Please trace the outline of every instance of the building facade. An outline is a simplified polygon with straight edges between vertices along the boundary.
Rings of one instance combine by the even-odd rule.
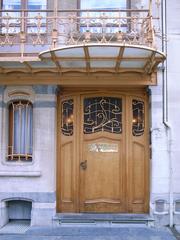
[[[178,17],[180,5],[177,0],[148,1],[132,0],[105,1],[101,4],[94,1],[77,0],[63,1],[39,0],[13,1],[1,0],[0,65],[0,217],[0,228],[12,219],[31,219],[31,225],[52,225],[57,219],[57,213],[91,213],[115,213],[146,214],[152,217],[157,225],[169,225],[180,224],[180,210],[179,137],[179,126],[180,109],[178,105],[180,90],[178,60],[180,25]]]

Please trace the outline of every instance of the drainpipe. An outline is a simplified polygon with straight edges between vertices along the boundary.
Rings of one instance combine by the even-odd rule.
[[[171,228],[174,224],[174,218],[173,211],[174,213],[173,202],[173,174],[172,155],[172,132],[168,117],[168,82],[167,71],[168,67],[167,60],[162,65],[162,83],[163,109],[163,123],[166,128],[167,137],[168,141],[168,148],[169,168],[169,219],[170,226]],[[161,11],[162,31],[162,52],[165,52],[167,57],[167,54],[167,27],[167,2],[166,0],[162,0],[161,3]]]

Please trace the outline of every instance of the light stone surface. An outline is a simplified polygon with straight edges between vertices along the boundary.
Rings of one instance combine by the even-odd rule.
[[[16,99],[16,94],[9,98],[9,93],[19,91],[23,91],[29,93],[27,99],[33,102],[35,107],[33,109],[33,159],[32,163],[10,163],[6,161],[7,144],[8,138],[7,140],[8,120],[7,107],[0,107],[0,124],[2,131],[0,131],[0,175],[4,175],[0,177],[0,199],[4,204],[4,199],[27,199],[33,201],[32,216],[32,225],[37,224],[40,222],[44,225],[50,224],[55,211],[55,183],[56,173],[55,175],[56,167],[56,126],[56,95],[51,92],[48,95],[48,91],[42,94],[36,94],[32,87],[26,87],[11,86],[6,88],[4,92],[1,95],[0,101],[7,103],[13,99]],[[8,220],[8,211],[7,204],[5,204],[0,206],[0,215],[3,217],[0,221],[0,226],[3,226]],[[36,203],[37,199],[44,202],[43,208],[40,206],[36,208]],[[48,203],[47,201],[53,202],[53,205]],[[54,198],[50,197],[51,193]],[[19,176],[14,176],[19,173]],[[22,97],[19,95],[18,99]],[[6,173],[10,172],[9,175]]]

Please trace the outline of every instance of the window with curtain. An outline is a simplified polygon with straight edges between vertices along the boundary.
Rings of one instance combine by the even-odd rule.
[[[18,100],[20,101],[15,101],[9,104],[9,137],[8,156],[8,160],[11,161],[31,161],[32,159],[32,141],[33,119],[33,107],[31,102],[22,100]]]

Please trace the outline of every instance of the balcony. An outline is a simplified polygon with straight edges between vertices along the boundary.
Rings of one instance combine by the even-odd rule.
[[[164,54],[156,49],[155,38],[155,31],[153,25],[154,20],[149,9],[143,9],[137,10],[133,9],[123,10],[105,10],[61,10],[55,11],[51,10],[33,11],[28,10],[14,11],[1,10],[0,25],[0,68],[1,74],[7,74],[15,72],[28,73],[37,73],[42,72],[61,73],[66,74],[70,72],[87,73],[96,73],[100,72],[115,73],[134,72],[144,74],[150,74],[154,72],[158,64],[164,61],[165,57]]]

